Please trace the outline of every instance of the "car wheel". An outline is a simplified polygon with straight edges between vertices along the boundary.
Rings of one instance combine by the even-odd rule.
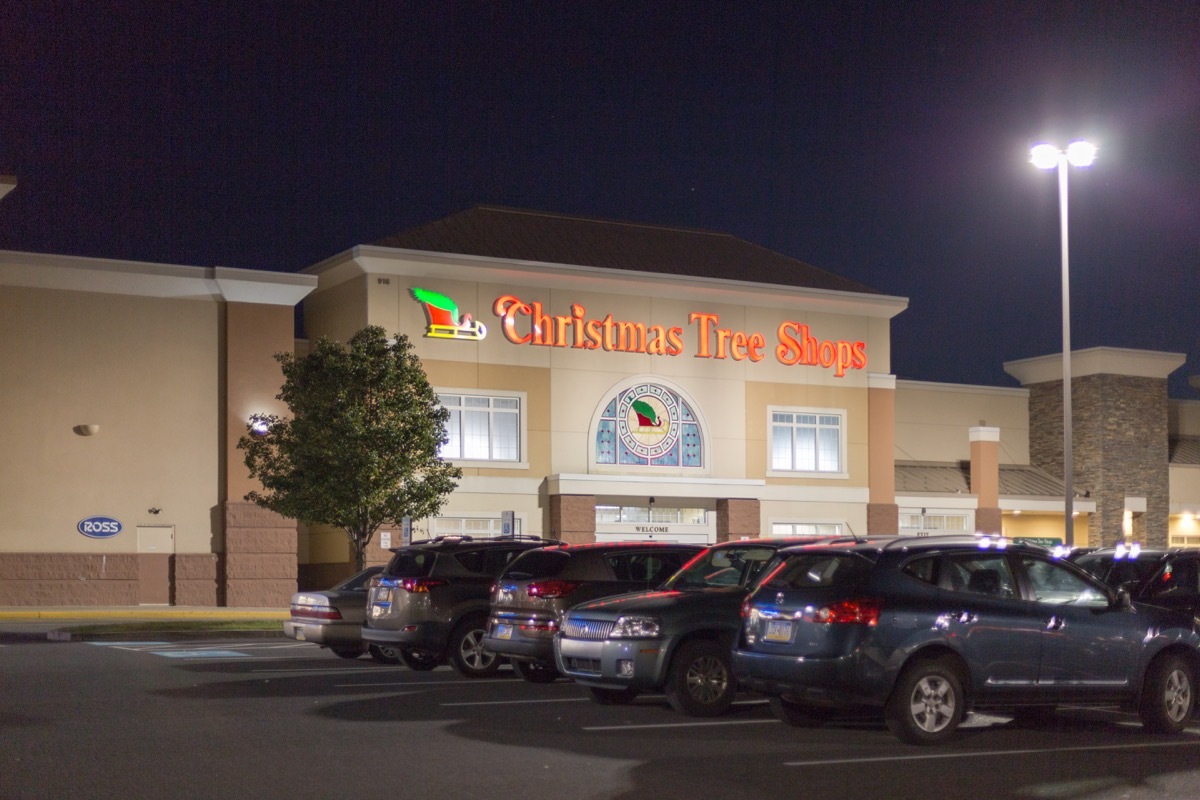
[[[725,713],[732,703],[736,690],[729,650],[713,640],[696,640],[684,644],[673,658],[664,689],[670,705],[677,711],[690,716],[703,717],[715,716]]]
[[[954,736],[965,712],[965,695],[958,672],[946,660],[928,660],[914,663],[902,672],[885,709],[887,727],[901,740],[911,744],[927,745],[943,743]]]
[[[1169,654],[1156,658],[1147,669],[1139,708],[1139,715],[1145,728],[1151,732],[1176,734],[1182,732],[1190,721],[1195,702],[1194,676],[1190,665],[1182,656]]]
[[[391,645],[382,645],[373,643],[368,646],[368,652],[372,659],[378,663],[385,664],[394,665],[403,663],[399,649]]]
[[[510,659],[510,663],[514,672],[525,681],[537,684],[545,684],[554,682],[559,676],[557,669],[553,666],[545,662]]]
[[[625,705],[631,703],[636,697],[638,693],[636,690],[628,688],[624,689],[613,689],[594,687],[589,687],[592,698],[596,703],[603,705]]]
[[[363,655],[364,650],[361,646],[357,647],[344,647],[338,646],[329,648],[337,657],[348,659],[356,659]]]
[[[455,628],[450,638],[449,647],[449,659],[453,667],[463,676],[474,678],[491,676],[497,672],[502,661],[498,655],[484,649],[483,642],[486,632],[484,618],[465,620]]]
[[[834,715],[834,709],[830,708],[799,703],[781,697],[773,696],[768,698],[769,706],[774,716],[782,722],[794,727],[818,727],[828,721]]]
[[[415,671],[429,671],[435,669],[439,664],[441,659],[435,654],[428,651],[410,647],[405,647],[399,649],[399,655],[403,664]]]

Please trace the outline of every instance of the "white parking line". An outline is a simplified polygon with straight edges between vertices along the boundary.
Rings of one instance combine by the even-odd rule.
[[[439,705],[446,707],[478,706],[531,704],[574,702],[589,702],[589,698],[583,697],[579,698],[568,698],[525,700],[491,701],[440,703]]]
[[[507,683],[515,685],[512,679],[461,679],[446,681],[430,681],[426,682],[416,681],[373,683],[337,684],[334,688],[371,688],[397,686],[405,686],[411,688],[416,688],[426,686],[453,685],[471,685],[491,683]]]
[[[620,731],[673,728],[692,727],[703,727],[766,724],[779,724],[778,720],[772,719],[757,719],[751,720],[700,721],[694,722],[669,723],[638,725],[592,726],[583,727],[582,730],[595,732],[606,731]]]
[[[1088,745],[1071,747],[961,752],[837,759],[812,760],[791,762],[785,762],[784,766],[801,767],[930,760],[1014,756],[1041,754],[1145,749],[1193,746],[1200,746],[1200,738],[1186,741],[1156,742],[1116,745]]]

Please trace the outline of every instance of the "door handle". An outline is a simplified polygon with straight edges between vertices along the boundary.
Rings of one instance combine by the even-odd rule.
[[[1044,628],[1048,631],[1057,631],[1063,629],[1066,620],[1056,615],[1049,618]]]

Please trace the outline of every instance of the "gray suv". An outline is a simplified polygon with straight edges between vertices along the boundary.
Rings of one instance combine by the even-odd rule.
[[[639,692],[663,690],[674,709],[691,716],[715,716],[727,711],[738,689],[731,666],[731,650],[741,623],[739,608],[752,582],[780,547],[814,542],[813,538],[763,538],[725,542],[710,547],[656,591],[631,594],[576,606],[565,615],[561,634],[555,640],[556,665],[562,673],[590,689],[596,701],[609,704],[630,702]]]
[[[403,663],[416,670],[430,670],[447,659],[458,672],[470,678],[491,675],[500,667],[500,659],[482,648],[491,585],[506,565],[520,554],[556,541],[528,538],[474,539],[468,536],[447,536],[392,549],[393,556],[381,574],[372,579],[367,598],[366,615],[361,632],[364,643],[395,646]]]
[[[527,681],[539,683],[554,681],[559,675],[554,663],[553,640],[566,610],[582,602],[657,587],[704,548],[698,545],[642,541],[547,547],[522,554],[510,563],[493,588],[488,632],[483,644],[487,651],[508,657],[515,672]]]

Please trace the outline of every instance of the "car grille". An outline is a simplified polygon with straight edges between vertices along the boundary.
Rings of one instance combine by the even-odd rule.
[[[572,658],[565,658],[567,669],[573,673],[600,674],[601,670],[600,660],[596,659]]]
[[[563,626],[563,635],[568,638],[588,640],[601,640],[606,639],[616,623],[610,621],[590,620],[569,618]]]

